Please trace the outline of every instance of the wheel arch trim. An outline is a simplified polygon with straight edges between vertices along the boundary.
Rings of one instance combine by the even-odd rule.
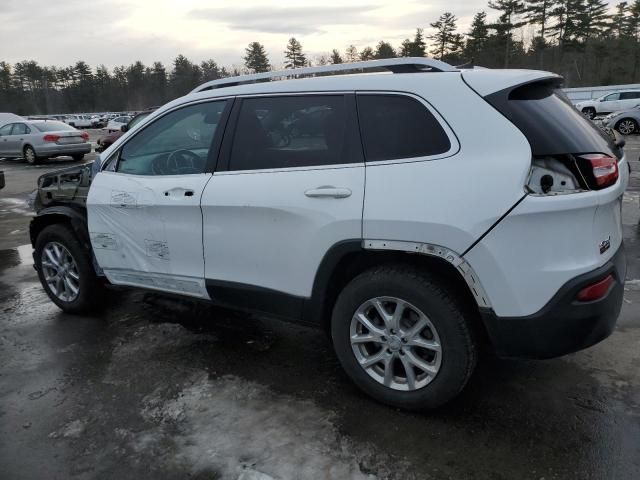
[[[462,277],[469,289],[479,308],[491,308],[491,302],[476,273],[468,262],[458,253],[446,247],[434,244],[418,242],[377,239],[364,239],[362,245],[365,250],[379,250],[394,251],[424,255],[439,258],[444,260],[455,268]]]

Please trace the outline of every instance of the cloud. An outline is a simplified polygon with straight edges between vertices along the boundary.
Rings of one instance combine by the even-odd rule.
[[[266,33],[287,34],[304,34],[323,33],[327,25],[364,25],[371,21],[370,12],[379,7],[371,6],[352,5],[348,6],[274,7],[211,8],[195,9],[189,12],[188,18],[226,24],[231,29]]]

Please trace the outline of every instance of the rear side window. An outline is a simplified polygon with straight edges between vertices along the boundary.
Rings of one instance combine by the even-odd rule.
[[[533,154],[537,156],[588,153],[603,153],[611,155],[618,155],[618,149],[606,134],[577,110],[560,89],[557,80],[541,81],[497,92],[484,98],[519,128],[529,141]]]
[[[620,95],[620,100],[624,100],[639,99],[640,97],[640,92],[622,92]]]
[[[415,99],[402,95],[391,95],[361,94],[357,96],[358,114],[366,161],[376,161],[431,156],[447,152],[452,146],[446,133],[438,121],[424,105]]]
[[[21,123],[15,123],[12,131],[12,135],[22,135],[30,133],[30,130],[25,124]]]
[[[233,171],[335,165],[362,161],[361,150],[357,144],[357,133],[354,119],[349,120],[351,116],[347,98],[343,95],[309,95],[307,96],[289,96],[246,98],[242,100],[231,151],[229,169]]]

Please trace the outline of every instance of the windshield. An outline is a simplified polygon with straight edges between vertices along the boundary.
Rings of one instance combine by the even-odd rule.
[[[62,122],[56,121],[43,121],[41,122],[33,122],[31,123],[35,128],[41,132],[64,131],[72,131],[76,129]]]

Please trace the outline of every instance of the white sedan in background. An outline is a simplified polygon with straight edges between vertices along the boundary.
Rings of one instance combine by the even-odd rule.
[[[120,131],[122,126],[127,124],[131,118],[132,117],[126,116],[119,116],[109,121],[106,127],[107,131],[110,132],[116,131]]]

